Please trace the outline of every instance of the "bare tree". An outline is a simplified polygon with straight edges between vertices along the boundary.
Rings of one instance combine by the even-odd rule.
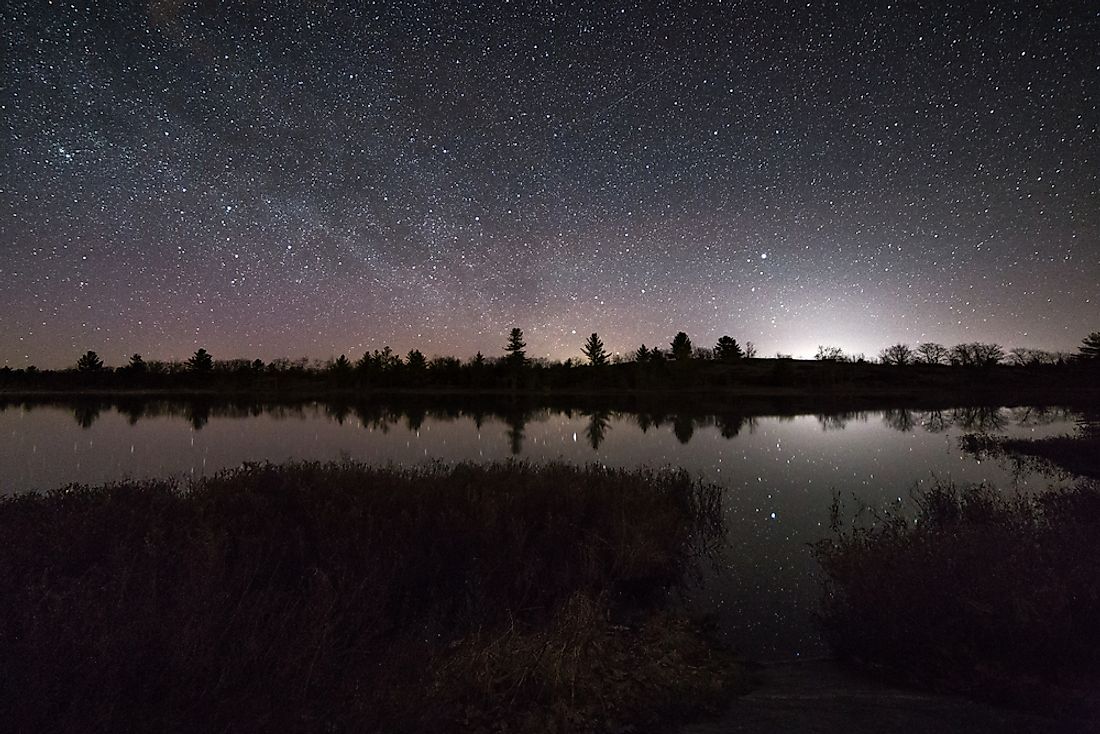
[[[1008,363],[1014,366],[1031,366],[1049,364],[1054,364],[1058,361],[1058,357],[1053,353],[1045,350],[1022,347],[1012,348],[1008,354],[1007,359]]]
[[[924,364],[946,364],[950,353],[948,349],[941,344],[932,342],[926,342],[918,345],[916,352],[917,359]]]
[[[904,366],[910,364],[914,361],[914,352],[908,345],[899,343],[886,348],[882,350],[879,356],[880,360],[883,364],[898,366]]]
[[[838,347],[819,345],[814,359],[821,361],[828,361],[839,362],[848,361],[842,349]]]

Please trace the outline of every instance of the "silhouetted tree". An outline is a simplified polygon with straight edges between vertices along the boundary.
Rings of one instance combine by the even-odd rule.
[[[79,358],[76,364],[76,368],[79,372],[88,373],[100,372],[103,368],[104,364],[95,351],[88,351]]]
[[[819,345],[814,359],[821,361],[828,361],[839,362],[848,361],[842,349],[838,347],[832,346]]]
[[[717,360],[726,363],[730,363],[737,362],[744,358],[744,353],[741,347],[736,340],[728,336],[722,336],[717,342],[714,351],[714,355]]]
[[[913,351],[908,345],[899,343],[888,347],[881,351],[879,357],[881,362],[886,365],[903,366],[913,363]]]
[[[188,368],[193,372],[204,373],[213,370],[213,357],[203,348],[199,348],[187,361]]]
[[[332,372],[343,375],[348,373],[352,370],[352,365],[349,359],[342,353],[337,359],[332,362],[330,369]]]
[[[749,341],[746,342],[744,350],[746,359],[754,359],[757,355],[757,350],[753,342]]]
[[[604,345],[595,331],[589,337],[582,348],[582,352],[589,361],[592,366],[602,366],[607,364],[608,360]]]
[[[427,365],[425,356],[418,349],[413,349],[408,352],[406,359],[406,364],[410,371],[417,373],[423,372]]]
[[[1082,344],[1079,348],[1079,358],[1086,360],[1100,360],[1100,332],[1092,332],[1082,340]]]
[[[976,342],[957,345],[950,350],[949,357],[950,363],[957,366],[992,366],[1003,360],[1005,355],[1003,349],[997,344]]]
[[[147,366],[140,354],[135,353],[130,358],[128,368],[131,372],[138,373],[143,373],[147,371]]]
[[[523,333],[521,329],[517,328],[512,328],[509,335],[507,344],[504,349],[506,353],[506,360],[512,367],[524,367],[527,363],[525,351],[526,344],[523,340]]]
[[[691,340],[685,332],[678,332],[670,344],[672,358],[677,361],[685,361],[691,359],[693,350]]]
[[[925,364],[943,364],[947,362],[949,357],[949,350],[941,344],[930,342],[926,342],[918,345],[916,352],[917,360]]]
[[[1014,366],[1031,366],[1047,364],[1054,364],[1059,360],[1056,354],[1040,349],[1022,347],[1011,349],[1007,356],[1007,361]]]
[[[650,352],[644,343],[634,352],[634,361],[640,363],[648,362],[650,358]]]
[[[479,350],[473,358],[471,363],[474,367],[479,368],[483,367],[485,364],[485,357]]]

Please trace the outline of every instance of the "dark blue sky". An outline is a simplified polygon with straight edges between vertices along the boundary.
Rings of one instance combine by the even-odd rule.
[[[811,355],[820,343],[871,354],[892,341],[986,341],[1069,350],[1100,325],[1100,13],[1094,3],[562,3],[92,2],[7,1],[0,12],[0,364],[63,366],[89,348],[116,364],[135,351],[154,359],[181,357],[202,345],[219,357],[329,356],[383,346],[461,355],[498,353],[511,325],[524,328],[531,355],[576,356],[585,335],[596,329],[612,351],[668,342],[681,329],[705,345],[728,333],[762,351]]]

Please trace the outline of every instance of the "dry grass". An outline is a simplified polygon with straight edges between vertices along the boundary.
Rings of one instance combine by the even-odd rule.
[[[959,487],[942,483],[916,496],[916,513],[897,508],[868,516],[873,519],[843,528],[836,519],[834,537],[818,544],[815,551],[827,577],[822,622],[835,650],[841,657],[893,672],[926,685],[956,690],[1018,706],[1065,711],[1079,704],[1095,707],[1098,702],[1086,695],[1100,680],[1100,513],[1100,489],[1088,484],[1038,495],[1004,495],[986,486]]]
[[[678,474],[517,464],[437,466],[414,469],[307,463],[281,466],[252,465],[183,487],[163,482],[126,483],[0,500],[0,535],[7,545],[0,561],[0,703],[9,731],[266,731],[601,730],[618,723],[643,724],[702,709],[739,678],[730,656],[712,651],[694,629],[658,610],[663,591],[682,583],[697,557],[722,538],[717,489]]]

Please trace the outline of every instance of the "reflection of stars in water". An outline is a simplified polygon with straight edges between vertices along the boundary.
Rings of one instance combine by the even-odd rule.
[[[1026,11],[981,2],[950,10],[907,4],[886,17],[863,3],[795,4],[698,14],[642,4],[444,6],[426,2],[387,4],[366,14],[357,4],[255,2],[228,12],[219,4],[190,3],[61,5],[15,0],[0,10],[6,46],[0,100],[5,144],[0,145],[0,362],[61,366],[91,347],[117,365],[135,351],[154,359],[184,356],[199,344],[224,357],[326,356],[391,344],[398,351],[498,355],[508,326],[523,325],[532,356],[578,357],[580,336],[599,330],[611,353],[667,343],[682,328],[702,347],[724,333],[755,342],[762,353],[812,353],[819,342],[870,354],[892,341],[992,341],[1067,349],[1096,325],[1100,174],[1095,143],[1100,118],[1090,10],[1047,2]]]

